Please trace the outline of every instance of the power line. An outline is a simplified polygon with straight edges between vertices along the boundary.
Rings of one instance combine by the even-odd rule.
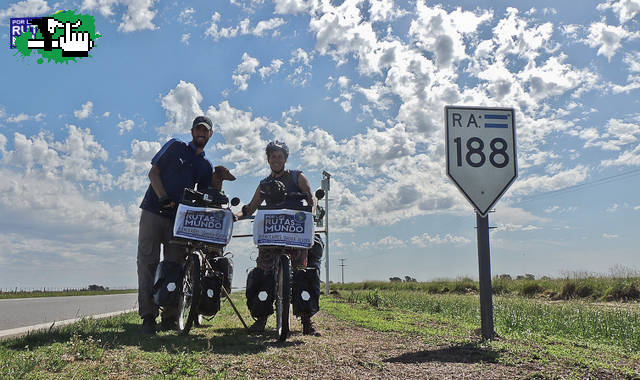
[[[604,184],[615,181],[629,178],[640,174],[640,168],[629,171],[587,182],[563,188],[542,193],[540,193],[525,197],[514,203],[518,204],[525,203],[547,197],[552,197],[558,195],[562,195],[595,186]]]

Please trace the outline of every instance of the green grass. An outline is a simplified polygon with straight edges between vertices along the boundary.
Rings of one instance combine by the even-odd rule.
[[[459,347],[470,345],[472,351],[505,364],[518,365],[533,362],[542,367],[549,367],[552,373],[556,365],[570,370],[567,376],[576,378],[593,377],[635,378],[640,375],[640,309],[634,305],[612,307],[575,301],[552,302],[522,297],[494,297],[494,316],[495,330],[499,338],[493,341],[483,342],[478,337],[480,325],[479,297],[475,295],[433,294],[411,290],[376,290],[342,291],[340,300],[330,301],[323,305],[326,310],[340,318],[377,331],[392,331],[405,334],[419,334],[432,344]]]
[[[137,289],[104,290],[96,291],[84,290],[79,290],[48,291],[22,291],[0,292],[0,299],[30,298],[41,297],[50,297],[73,296],[102,295],[118,294],[137,293]]]
[[[566,275],[566,277],[553,279],[549,278],[533,279],[529,278],[513,279],[502,276],[493,277],[492,284],[493,293],[497,295],[514,295],[528,297],[539,297],[556,300],[582,299],[587,300],[610,301],[640,301],[640,278],[636,273],[631,276],[601,276],[593,274],[579,274]],[[399,282],[371,281],[343,284],[337,283],[331,284],[332,288],[341,291],[374,289],[404,291],[414,291],[432,294],[454,294],[477,293],[479,289],[478,282],[468,278],[448,279],[437,280],[428,282]]]

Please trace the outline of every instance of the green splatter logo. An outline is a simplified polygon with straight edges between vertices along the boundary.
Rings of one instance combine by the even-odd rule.
[[[71,61],[75,62],[79,59],[86,57],[93,57],[88,53],[96,46],[94,41],[102,36],[95,33],[95,20],[93,16],[77,14],[73,11],[60,11],[54,14],[37,19],[32,20],[31,24],[38,25],[34,40],[32,32],[24,32],[14,40],[17,51],[14,55],[26,59],[35,51],[42,56],[36,62],[41,65],[44,61],[67,64]]]

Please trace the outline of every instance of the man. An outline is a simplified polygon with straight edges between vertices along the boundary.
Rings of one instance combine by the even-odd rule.
[[[138,294],[139,314],[143,320],[142,333],[152,335],[156,333],[156,319],[158,315],[158,307],[153,300],[153,289],[156,269],[160,259],[160,245],[163,246],[164,260],[182,264],[184,260],[184,247],[169,243],[173,232],[173,214],[183,194],[184,188],[193,188],[197,184],[199,189],[205,189],[211,186],[220,191],[223,180],[235,179],[225,167],[216,167],[215,175],[212,163],[205,156],[204,149],[212,134],[212,122],[207,116],[198,116],[193,121],[191,130],[192,140],[188,144],[175,138],[168,141],[152,159],[149,174],[150,184],[140,206],[142,210],[139,227],[137,262],[138,280]],[[162,318],[162,329],[177,329],[178,306],[174,307],[164,307]]]
[[[239,220],[251,216],[262,202],[261,193],[261,186],[274,180],[278,180],[285,184],[286,193],[297,192],[306,194],[307,203],[315,209],[315,203],[308,180],[301,171],[291,170],[285,170],[285,166],[289,153],[288,146],[284,142],[275,141],[268,144],[266,148],[266,157],[272,173],[260,182],[250,203],[244,206],[241,212],[234,216]],[[270,310],[251,310],[250,293],[254,287],[250,283],[256,278],[271,278],[275,264],[275,256],[272,251],[260,248],[257,260],[257,266],[247,278],[247,303],[253,316],[257,318],[254,324],[250,327],[249,331],[255,333],[263,332],[269,315],[273,313],[270,300],[268,306]],[[293,270],[303,269],[307,267],[307,249],[296,249],[291,256]],[[303,334],[317,336],[321,335],[315,329],[311,320],[313,313],[307,313],[300,315],[303,328]],[[302,205],[301,201],[295,200],[285,200],[282,204],[283,208],[294,208]]]

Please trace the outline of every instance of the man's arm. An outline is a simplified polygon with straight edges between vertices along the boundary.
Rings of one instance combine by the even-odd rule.
[[[305,177],[303,173],[299,173],[298,178],[298,185],[302,193],[306,194],[307,198],[308,205],[312,205],[312,212],[315,213],[316,204],[307,178]]]
[[[167,199],[167,193],[162,182],[161,171],[159,167],[154,164],[153,163],[148,175],[151,182],[152,187],[157,196],[162,207],[175,207],[175,202],[173,199],[169,202],[163,200]]]
[[[236,214],[235,214],[237,221],[248,217],[252,215],[259,206],[262,201],[260,193],[260,185],[258,185],[253,197],[249,204],[243,206],[244,214],[242,211]]]

